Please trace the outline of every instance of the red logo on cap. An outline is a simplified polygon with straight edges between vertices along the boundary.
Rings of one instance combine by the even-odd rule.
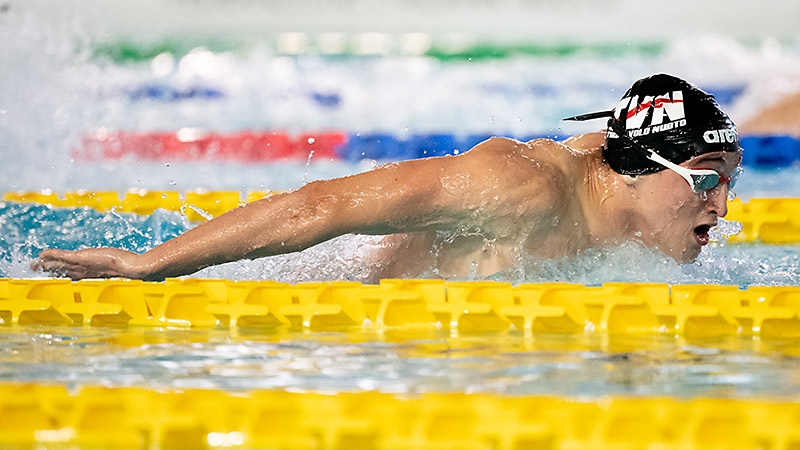
[[[615,110],[615,115],[618,120],[622,111],[626,109],[626,128],[629,130],[652,126],[660,125],[666,122],[674,122],[685,118],[685,114],[683,100],[683,91],[675,91],[656,96],[645,96],[640,99],[638,95],[621,99]],[[646,125],[645,121],[649,116],[650,120]]]

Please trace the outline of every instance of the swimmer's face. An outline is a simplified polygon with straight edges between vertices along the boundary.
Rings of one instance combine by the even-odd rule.
[[[677,261],[683,263],[693,262],[699,254],[702,247],[708,243],[708,231],[717,224],[719,218],[724,217],[727,213],[727,201],[729,190],[727,183],[723,183],[708,191],[695,193],[686,181],[678,174],[671,170],[664,170],[654,174],[640,177],[637,181],[637,192],[644,223],[638,227],[642,233],[641,239],[648,246],[659,249]],[[741,152],[715,152],[699,156],[679,165],[691,169],[711,169],[727,177],[741,164]]]

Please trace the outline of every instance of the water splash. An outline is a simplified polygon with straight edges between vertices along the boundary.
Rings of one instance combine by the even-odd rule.
[[[143,252],[188,230],[192,226],[184,217],[177,213],[160,210],[149,216],[138,216],[131,214],[121,214],[113,211],[102,213],[90,208],[55,208],[45,205],[13,203],[0,203],[0,236],[3,236],[3,245],[0,245],[0,276],[37,276],[26,267],[44,248],[55,248],[71,250],[89,247],[111,246],[137,252]]]
[[[681,265],[657,251],[646,248],[636,243],[628,243],[617,247],[587,250],[578,257],[549,260],[521,256],[515,266],[494,275],[488,279],[518,283],[562,281],[594,285],[609,281],[730,284],[743,286],[754,285],[800,285],[800,246],[773,246],[750,244],[705,246],[696,263]],[[0,276],[10,277],[37,276],[26,267],[45,248],[73,249],[104,246],[117,247],[136,252],[143,252],[190,229],[194,225],[179,213],[160,210],[149,216],[138,216],[111,211],[103,213],[87,208],[54,208],[42,205],[10,203],[0,203],[0,236],[4,237],[0,250]],[[333,280],[371,281],[372,263],[370,254],[380,246],[380,237],[346,235],[297,253],[249,261],[241,261],[204,269],[195,276],[235,279],[271,279],[290,282]],[[735,222],[724,222],[719,235],[736,226]],[[418,274],[423,278],[437,278],[436,268],[430,272]]]
[[[525,258],[512,268],[494,275],[490,279],[515,283],[560,281],[592,285],[613,281],[628,282],[659,282],[675,284],[724,284],[744,287],[752,285],[797,285],[800,281],[800,246],[769,246],[753,244],[734,244],[704,247],[695,263],[681,265],[659,252],[632,242],[617,247],[589,250],[577,257],[552,260],[541,260],[533,258]]]
[[[636,282],[674,282],[683,276],[681,266],[668,257],[657,251],[646,248],[635,242],[630,242],[620,246],[587,250],[575,257],[546,260],[528,256],[522,257],[515,266],[490,278],[494,280],[516,283],[528,283],[558,281],[594,285],[613,281]]]
[[[718,225],[709,230],[709,240],[712,246],[724,246],[729,238],[738,234],[743,230],[743,225],[741,222],[733,221],[728,221],[720,218],[718,221]]]

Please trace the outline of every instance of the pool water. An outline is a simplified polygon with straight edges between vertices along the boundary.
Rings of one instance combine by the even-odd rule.
[[[717,242],[703,249],[696,263],[681,265],[659,253],[633,243],[619,247],[589,251],[576,258],[554,260],[522,259],[513,267],[486,279],[516,283],[558,281],[595,285],[608,281],[728,284],[744,287],[754,285],[797,285],[800,281],[800,253],[797,245],[727,244],[720,230],[715,235]],[[29,268],[30,262],[45,248],[77,249],[89,246],[112,246],[138,252],[145,251],[188,230],[195,225],[178,212],[158,211],[148,217],[116,212],[101,212],[88,208],[55,208],[45,205],[8,202],[0,204],[0,228],[5,244],[0,250],[0,276],[21,278],[43,276]],[[244,280],[268,279],[292,283],[312,281],[339,280],[363,281],[368,279],[369,268],[358,256],[370,250],[378,238],[361,236],[345,236],[300,253],[251,261],[242,261],[205,269],[194,275],[199,277]],[[723,227],[735,229],[735,223],[726,223]],[[420,277],[435,277],[435,274],[420,273]]]
[[[12,330],[0,327],[1,356],[0,381],[28,382],[63,385],[72,390],[88,384],[110,387],[144,387],[159,390],[184,389],[217,389],[234,392],[246,392],[262,389],[279,389],[294,392],[353,392],[376,391],[395,394],[450,393],[454,392],[577,397],[623,396],[751,398],[790,399],[800,395],[800,385],[797,380],[799,340],[765,341],[735,337],[691,341],[668,336],[537,335],[535,339],[518,333],[452,335],[449,331],[432,331],[375,333],[355,330],[343,333],[316,332],[312,333],[209,329],[103,328],[15,326]]]
[[[657,71],[684,74],[711,91],[739,93],[723,100],[736,120],[744,120],[790,86],[800,64],[799,48],[787,46],[778,58],[763,49],[709,36],[693,45],[677,39],[658,54],[545,56],[449,62],[423,57],[327,58],[312,54],[288,57],[257,47],[221,52],[197,49],[184,55],[164,54],[144,61],[119,63],[93,55],[90,38],[72,24],[47,24],[16,6],[0,15],[0,40],[8,44],[0,55],[0,191],[53,189],[58,192],[81,189],[226,190],[293,189],[308,181],[366,171],[383,161],[347,162],[315,159],[267,164],[129,160],[84,162],[71,159],[71,150],[85,132],[101,127],[142,132],[194,128],[215,131],[284,129],[296,133],[332,129],[360,132],[382,131],[398,135],[433,131],[562,137],[591,130],[592,124],[564,124],[561,117],[613,106],[632,79]],[[446,331],[411,334],[266,332],[234,329],[182,329],[22,326],[0,326],[0,381],[82,386],[143,387],[158,389],[211,388],[237,392],[263,388],[305,392],[382,391],[391,393],[476,392],[521,395],[601,396],[618,394],[669,397],[800,398],[798,341],[737,338],[692,342],[672,336],[531,336],[509,332],[491,335],[454,335]],[[563,281],[594,285],[613,280],[742,285],[800,285],[800,249],[799,245],[726,244],[717,231],[717,242],[704,249],[696,263],[683,266],[634,244],[589,252],[573,260],[523,262],[489,279],[513,282]],[[0,277],[40,277],[28,267],[42,249],[108,245],[142,252],[194,226],[181,213],[162,211],[143,217],[123,213],[0,202]],[[301,253],[204,269],[195,276],[236,280],[271,279],[282,281],[361,280],[366,269],[354,255],[370,246],[370,237],[346,236]],[[748,167],[737,188],[739,197],[800,197],[800,166],[773,168]],[[699,69],[709,54],[724,55],[705,71]]]

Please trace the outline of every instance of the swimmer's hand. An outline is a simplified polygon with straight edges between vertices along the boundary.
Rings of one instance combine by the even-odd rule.
[[[120,249],[110,248],[98,248],[73,251],[57,250],[43,250],[38,259],[31,264],[32,270],[41,270],[56,276],[68,277],[74,280],[89,278],[109,278],[113,277],[136,278],[144,278],[140,262],[141,255]]]

